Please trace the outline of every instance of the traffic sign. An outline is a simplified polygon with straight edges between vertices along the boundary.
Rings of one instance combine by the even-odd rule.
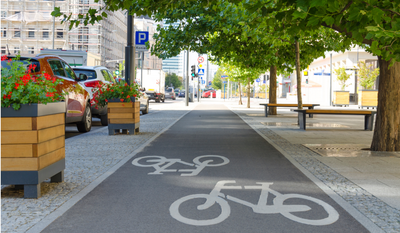
[[[212,81],[209,81],[209,85],[212,85]]]
[[[145,31],[136,31],[135,34],[135,47],[136,51],[147,51],[148,49],[146,47],[145,43],[149,41],[149,32]]]
[[[198,75],[204,75],[204,69],[198,69]]]
[[[260,82],[260,78],[259,78],[255,80],[257,81],[255,82]]]
[[[201,80],[201,84],[205,84],[205,80]]]
[[[198,64],[199,69],[200,68],[203,68],[203,64]]]
[[[222,79],[229,77],[226,75],[222,75],[221,78],[224,78]]]
[[[223,81],[223,83],[227,83],[227,81]]]
[[[204,62],[204,58],[201,56],[199,57],[198,57],[197,61],[200,63]]]

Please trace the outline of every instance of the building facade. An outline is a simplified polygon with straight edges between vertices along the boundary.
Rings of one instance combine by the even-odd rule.
[[[14,55],[19,53],[23,56],[34,56],[39,53],[41,49],[50,49],[81,50],[90,52],[101,57],[101,64],[113,70],[117,59],[124,59],[124,48],[126,45],[126,36],[127,30],[126,21],[127,17],[125,11],[107,12],[108,17],[100,22],[93,25],[89,24],[85,27],[82,20],[80,25],[69,30],[69,24],[65,23],[61,24],[61,19],[52,17],[51,13],[55,7],[60,7],[61,12],[68,14],[72,13],[72,19],[77,19],[79,13],[86,13],[89,8],[98,9],[105,5],[101,0],[97,3],[93,0],[57,0],[53,1],[35,0],[2,0],[1,19],[1,54],[7,54]]]

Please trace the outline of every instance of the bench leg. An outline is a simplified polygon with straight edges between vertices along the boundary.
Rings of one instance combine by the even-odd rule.
[[[309,118],[313,118],[313,114],[309,114]],[[309,109],[314,109],[314,107],[312,106],[310,107],[307,108]]]
[[[376,114],[372,114],[370,115],[365,115],[364,128],[366,130],[372,131],[373,130],[373,126],[374,116]]]
[[[265,117],[268,117],[268,106],[265,105]]]
[[[306,114],[301,112],[298,112],[298,123],[300,127],[300,129],[305,130],[306,130]]]

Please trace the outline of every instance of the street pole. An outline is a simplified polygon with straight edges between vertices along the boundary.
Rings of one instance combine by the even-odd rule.
[[[55,16],[53,16],[53,36],[52,45],[52,49],[56,48],[55,47]],[[55,10],[55,0],[53,0],[53,10]]]
[[[134,32],[134,16],[128,14],[127,21],[127,45],[125,49],[125,77],[125,81],[126,81],[129,86],[133,77],[133,82],[135,79],[135,47],[133,44],[135,30]]]
[[[330,55],[330,106],[332,106],[332,52]],[[323,75],[322,73],[321,76]]]
[[[185,89],[185,105],[188,106],[189,106],[189,48],[187,51],[187,56],[186,69],[187,67],[186,72]]]
[[[144,53],[145,53],[143,50],[142,54],[142,58],[141,61],[142,59],[141,66],[141,79],[140,86],[143,87],[143,83],[142,85],[143,81],[143,73],[144,59]]]

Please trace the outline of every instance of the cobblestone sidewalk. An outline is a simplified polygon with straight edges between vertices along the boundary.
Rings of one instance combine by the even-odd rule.
[[[122,135],[108,136],[108,131],[107,127],[91,132],[67,139],[65,140],[66,160],[65,178],[63,183],[49,183],[49,181],[42,183],[41,187],[42,197],[38,199],[23,199],[23,191],[14,189],[13,186],[2,186],[1,195],[1,224],[2,232],[24,232],[28,230],[73,197],[123,159],[132,155],[133,152],[160,132],[192,109],[191,107],[185,109],[156,111],[141,118],[140,127],[140,133],[136,135]]]

